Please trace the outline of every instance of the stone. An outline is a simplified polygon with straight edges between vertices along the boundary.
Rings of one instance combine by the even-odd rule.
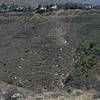
[[[11,99],[23,98],[22,97],[22,95],[18,93],[17,93],[13,95],[12,94]]]

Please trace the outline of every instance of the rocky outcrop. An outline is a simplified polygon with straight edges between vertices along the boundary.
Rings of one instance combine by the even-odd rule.
[[[99,93],[96,91],[84,92],[80,90],[75,90],[71,93],[67,93],[66,91],[51,91],[47,92],[49,91],[44,91],[41,93],[37,94],[30,90],[26,89],[16,86],[10,85],[5,83],[1,83],[0,86],[0,100],[98,100],[100,99],[96,99],[100,96]]]

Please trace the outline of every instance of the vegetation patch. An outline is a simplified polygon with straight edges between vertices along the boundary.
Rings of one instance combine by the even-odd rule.
[[[100,66],[97,66],[98,61],[100,58],[100,46],[99,44],[91,43],[90,43],[86,41],[82,43],[80,47],[79,47],[77,51],[80,52],[80,59],[78,63],[76,65],[74,69],[71,73],[69,77],[70,78],[66,80],[66,84],[68,85],[69,84],[74,87],[81,88],[90,89],[94,87],[93,85],[95,81],[98,81],[96,80],[100,81],[99,78],[100,80],[100,74],[99,76],[100,70]]]
[[[100,11],[96,10],[88,10],[90,11],[86,10],[66,10],[61,14],[68,16],[83,16],[90,15],[88,16],[92,15],[90,16],[94,15],[95,16],[100,15]]]
[[[37,21],[41,22],[42,20],[42,22],[47,20],[49,18],[47,16],[43,15],[42,15],[38,13],[33,12],[31,17],[31,21]]]

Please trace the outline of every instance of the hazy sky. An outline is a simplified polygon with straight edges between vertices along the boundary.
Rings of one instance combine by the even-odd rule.
[[[71,1],[76,2],[89,3],[96,4],[100,4],[100,0],[68,0]]]
[[[98,4],[100,5],[100,0],[0,0],[0,3],[16,3],[20,4],[18,3],[28,4],[35,5],[40,3],[44,4],[57,3],[65,3],[69,1],[72,2],[85,3]]]
[[[84,3],[95,4],[100,4],[100,0],[34,0],[35,2],[48,3],[55,2],[62,3],[66,3],[67,1],[72,2]]]

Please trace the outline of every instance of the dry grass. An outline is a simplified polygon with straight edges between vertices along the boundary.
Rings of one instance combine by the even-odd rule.
[[[42,95],[40,96],[36,95],[32,100],[93,100],[93,95],[89,93],[85,93],[79,96],[75,96],[71,95],[67,97],[68,96],[59,96],[56,98],[50,97],[46,97]]]
[[[96,79],[100,81],[100,75],[96,75]]]

